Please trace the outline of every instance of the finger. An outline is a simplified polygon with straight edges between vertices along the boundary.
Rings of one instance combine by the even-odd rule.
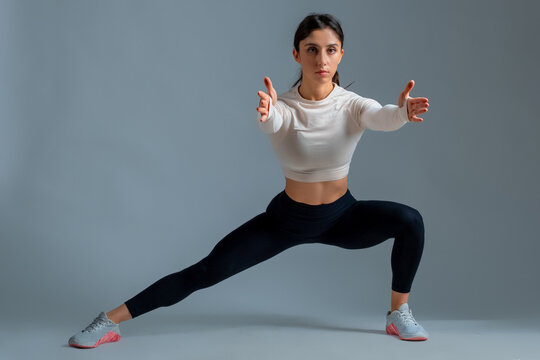
[[[265,76],[264,81],[267,88],[269,92],[270,94],[270,92],[273,88],[272,82],[268,76]]]
[[[419,113],[417,114],[411,114],[410,118],[408,119],[411,121],[416,121],[414,122],[423,121],[423,119],[418,117],[417,115],[421,114]]]
[[[410,121],[414,121],[419,122],[417,121],[421,121],[424,120],[420,118],[416,115],[419,115],[419,113],[411,113],[410,120]]]
[[[261,115],[260,122],[265,122],[268,116],[268,112],[266,108],[264,107],[259,107],[256,109]]]
[[[415,116],[419,114],[424,113],[428,111],[427,109],[420,109],[418,110],[414,110],[412,113],[413,116]]]
[[[269,110],[270,106],[269,106],[271,102],[272,101],[270,97],[268,97],[262,100],[261,101],[261,105],[265,107],[265,109]]]
[[[257,94],[262,98],[260,99],[270,99],[270,96],[263,91],[261,91],[259,90]]]
[[[416,103],[425,104],[429,103],[427,98],[415,98],[409,97],[408,101],[412,104],[418,104]]]
[[[277,93],[273,86],[272,82],[269,77],[265,77],[265,84],[267,85],[268,93],[273,104],[275,104],[277,100]]]
[[[426,98],[408,98],[408,101],[411,105],[416,106],[420,105],[422,106],[426,106],[430,103],[426,100],[423,100]]]
[[[422,103],[419,104],[413,104],[412,106],[412,110],[426,109],[430,106]]]
[[[261,98],[259,104],[259,106],[262,106],[269,110],[269,105],[272,100],[271,100],[270,96],[262,91],[259,91],[258,94]]]
[[[406,97],[407,97],[409,93],[414,86],[414,80],[410,80],[407,84],[405,88],[402,93],[403,96]]]

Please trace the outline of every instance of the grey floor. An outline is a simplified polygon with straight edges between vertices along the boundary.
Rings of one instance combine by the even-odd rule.
[[[315,314],[299,315],[263,313],[230,313],[215,311],[211,313],[170,314],[156,313],[122,323],[120,327],[123,338],[118,342],[105,344],[95,349],[78,349],[67,346],[67,338],[87,324],[62,323],[50,321],[35,321],[25,320],[0,324],[0,359],[217,359],[296,359],[494,359],[519,360],[540,358],[540,334],[539,319],[487,320],[456,320],[424,319],[420,316],[414,315],[430,334],[430,340],[419,342],[403,341],[395,336],[387,335],[384,330],[384,320],[377,316],[352,316],[342,318]]]

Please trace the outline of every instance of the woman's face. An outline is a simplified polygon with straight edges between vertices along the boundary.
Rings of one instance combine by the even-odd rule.
[[[299,42],[299,53],[293,48],[293,55],[295,59],[302,67],[302,71],[303,81],[307,80],[311,83],[321,83],[331,82],[334,75],[341,60],[344,51],[341,47],[341,42],[333,30],[328,28],[313,30],[309,36]],[[327,73],[320,73],[321,69]]]

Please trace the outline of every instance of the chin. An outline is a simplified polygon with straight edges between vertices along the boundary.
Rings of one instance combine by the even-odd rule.
[[[327,83],[332,82],[332,76],[328,75],[320,77],[316,77],[314,80],[319,83],[323,84]]]

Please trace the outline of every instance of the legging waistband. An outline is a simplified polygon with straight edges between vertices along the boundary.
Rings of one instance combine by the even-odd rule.
[[[347,187],[347,191],[341,197],[330,203],[326,203],[315,205],[299,202],[294,200],[288,196],[285,190],[282,191],[275,196],[267,207],[267,211],[272,210],[276,207],[282,211],[311,218],[331,218],[342,213],[351,205],[356,202],[356,200]]]

